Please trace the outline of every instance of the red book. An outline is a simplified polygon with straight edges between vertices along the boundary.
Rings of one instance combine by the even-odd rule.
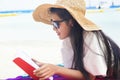
[[[26,72],[29,76],[33,78],[33,80],[39,80],[39,78],[34,75],[33,72],[35,69],[39,68],[39,66],[33,62],[31,58],[25,53],[18,53],[16,57],[17,58],[14,58],[13,62]]]

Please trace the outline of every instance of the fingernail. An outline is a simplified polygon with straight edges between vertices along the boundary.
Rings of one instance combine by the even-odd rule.
[[[36,70],[33,70],[33,72],[36,72]]]

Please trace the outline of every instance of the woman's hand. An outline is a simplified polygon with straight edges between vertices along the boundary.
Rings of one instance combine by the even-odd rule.
[[[51,64],[45,63],[41,63],[37,61],[33,61],[37,63],[37,65],[39,65],[41,67],[33,71],[33,74],[37,76],[38,77],[40,77],[40,80],[44,80],[54,75],[54,73],[55,75],[58,69],[58,66]]]
[[[33,59],[33,60],[36,64],[40,66],[39,68],[33,71],[33,74],[37,76],[38,78],[39,76],[39,80],[44,80],[49,78],[55,74],[57,74],[67,79],[72,80],[85,80],[85,79],[82,73],[78,70],[70,69],[63,67],[57,66],[52,64],[46,63],[42,63],[37,61]],[[92,76],[91,75],[91,80],[94,80]]]

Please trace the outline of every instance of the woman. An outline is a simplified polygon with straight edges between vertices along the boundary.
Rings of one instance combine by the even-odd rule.
[[[56,74],[61,76],[69,80],[120,80],[120,50],[116,43],[113,41],[107,36],[106,36],[98,26],[89,20],[85,18],[85,4],[83,0],[59,0],[54,4],[43,4],[36,8],[36,9],[33,14],[33,17],[36,21],[43,22],[43,23],[53,25],[53,29],[57,34],[59,38],[59,39],[63,40],[62,54],[64,65],[64,67],[57,66],[52,64],[43,63],[37,62],[39,61],[34,60],[39,66],[40,64],[40,68],[35,70],[34,73],[37,77],[40,77],[40,80],[46,79]]]

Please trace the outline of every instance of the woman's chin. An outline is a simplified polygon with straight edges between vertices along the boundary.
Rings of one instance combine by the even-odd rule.
[[[62,40],[66,38],[67,37],[63,37],[59,36],[59,39]]]

